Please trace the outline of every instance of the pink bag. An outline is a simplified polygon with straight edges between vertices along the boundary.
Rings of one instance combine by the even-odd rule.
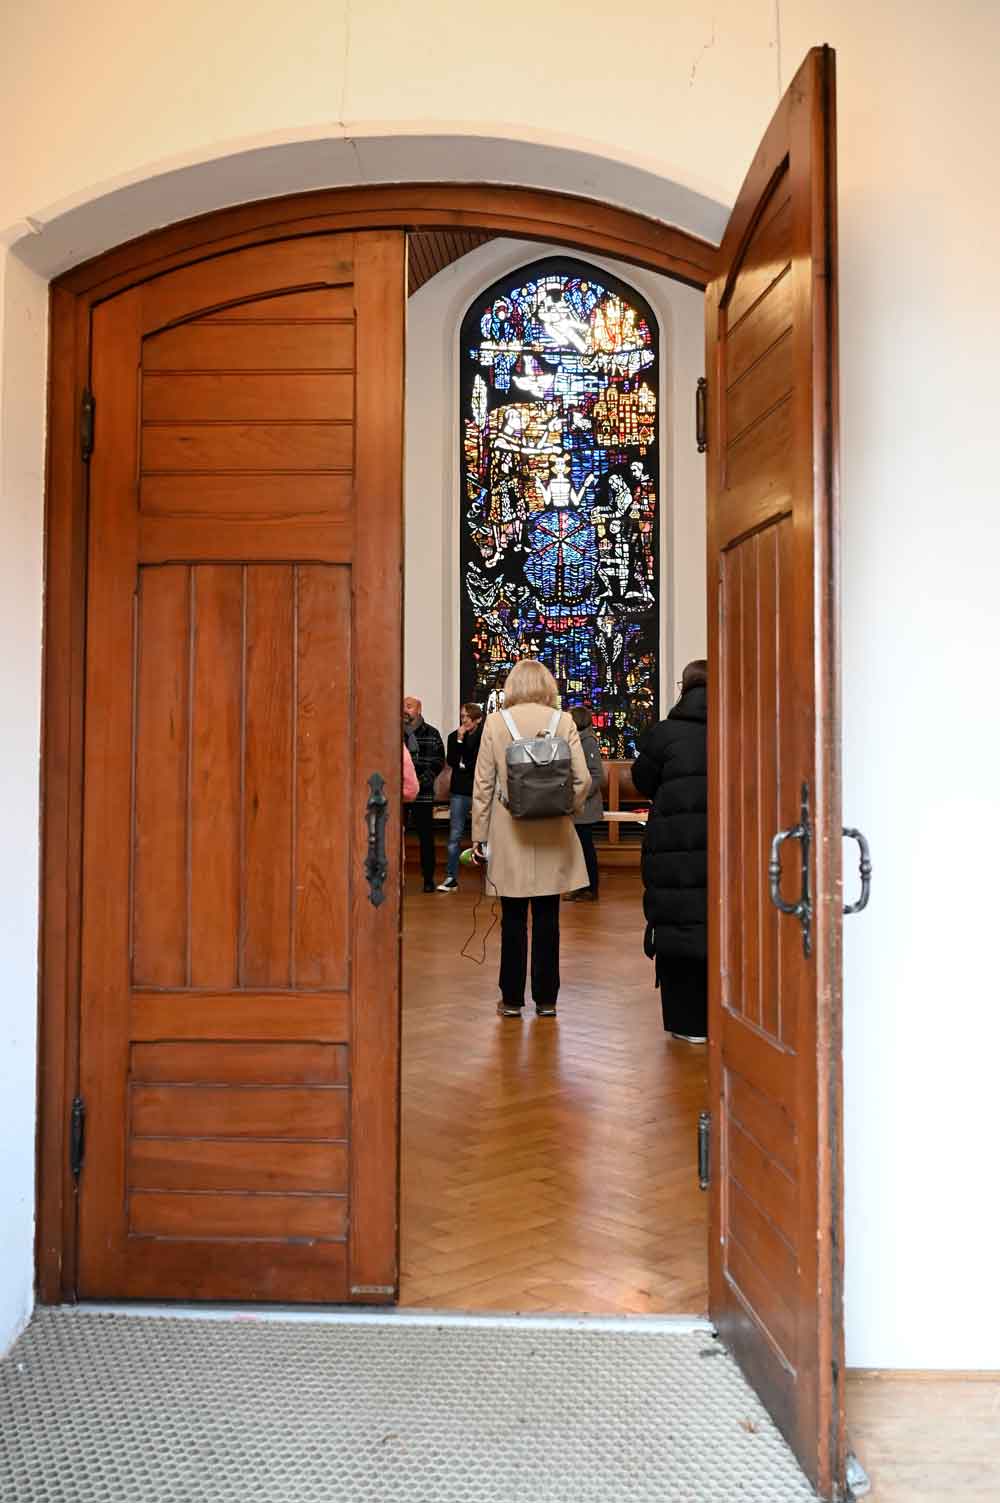
[[[404,804],[416,800],[419,791],[419,781],[412,758],[408,748],[404,743],[402,747],[402,796]]]

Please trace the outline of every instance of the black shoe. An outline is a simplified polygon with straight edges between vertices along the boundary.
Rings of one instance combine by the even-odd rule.
[[[557,1014],[556,1003],[549,1004],[537,1004],[535,1009],[537,1017],[555,1017]]]
[[[425,880],[423,883],[423,893],[432,893],[436,891],[435,883],[431,880]]]
[[[497,1004],[496,1011],[499,1016],[507,1018],[522,1018],[522,1010],[521,1006],[508,1004],[501,1000]]]

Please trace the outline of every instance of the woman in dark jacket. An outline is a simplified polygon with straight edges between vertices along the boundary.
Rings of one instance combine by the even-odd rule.
[[[699,660],[688,664],[683,673],[681,696],[666,718],[643,735],[632,771],[634,786],[653,802],[642,848],[646,953],[655,959],[656,983],[660,988],[664,1028],[677,1037],[696,1044],[707,1040],[707,663]]]
[[[566,895],[566,901],[597,900],[599,895],[599,872],[594,840],[594,828],[603,821],[603,763],[600,745],[594,731],[591,711],[585,707],[576,707],[569,713],[578,730],[588,769],[592,780],[586,803],[581,811],[575,815],[574,822],[583,851],[588,873],[588,886]]]

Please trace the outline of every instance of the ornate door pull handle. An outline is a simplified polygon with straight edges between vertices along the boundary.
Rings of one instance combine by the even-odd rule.
[[[780,912],[798,918],[801,923],[804,953],[808,956],[811,952],[811,931],[812,907],[809,886],[809,863],[811,832],[808,784],[803,783],[801,791],[800,820],[798,824],[774,835],[771,845],[771,853],[768,869],[771,901]],[[800,841],[801,861],[800,898],[791,904],[782,898],[780,889],[782,872],[781,861],[781,848],[788,839]]]
[[[872,868],[869,845],[867,839],[858,829],[851,827],[844,827],[842,836],[856,841],[859,847],[859,870],[861,882],[861,894],[854,904],[845,905],[843,911],[845,916],[861,912],[868,904],[870,895]]]
[[[385,900],[384,884],[388,875],[388,864],[385,845],[385,824],[388,808],[388,801],[384,792],[384,780],[378,772],[373,772],[367,781],[370,791],[366,806],[366,819],[368,839],[366,859],[364,865],[365,877],[369,886],[369,899],[373,906],[379,907]]]

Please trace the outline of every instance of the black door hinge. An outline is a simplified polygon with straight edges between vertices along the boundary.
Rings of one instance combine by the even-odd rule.
[[[707,447],[707,378],[701,377],[697,379],[695,399],[697,453],[706,453]]]
[[[81,399],[80,440],[81,444],[81,457],[84,462],[88,462],[93,452],[94,440],[94,433],[95,399],[89,388],[84,388]]]
[[[698,1126],[698,1167],[699,1187],[703,1192],[710,1187],[711,1168],[711,1115],[706,1109],[699,1113]]]
[[[70,1164],[71,1172],[75,1180],[79,1180],[84,1158],[85,1140],[85,1107],[82,1098],[78,1096],[73,1101],[71,1111],[70,1138]]]

